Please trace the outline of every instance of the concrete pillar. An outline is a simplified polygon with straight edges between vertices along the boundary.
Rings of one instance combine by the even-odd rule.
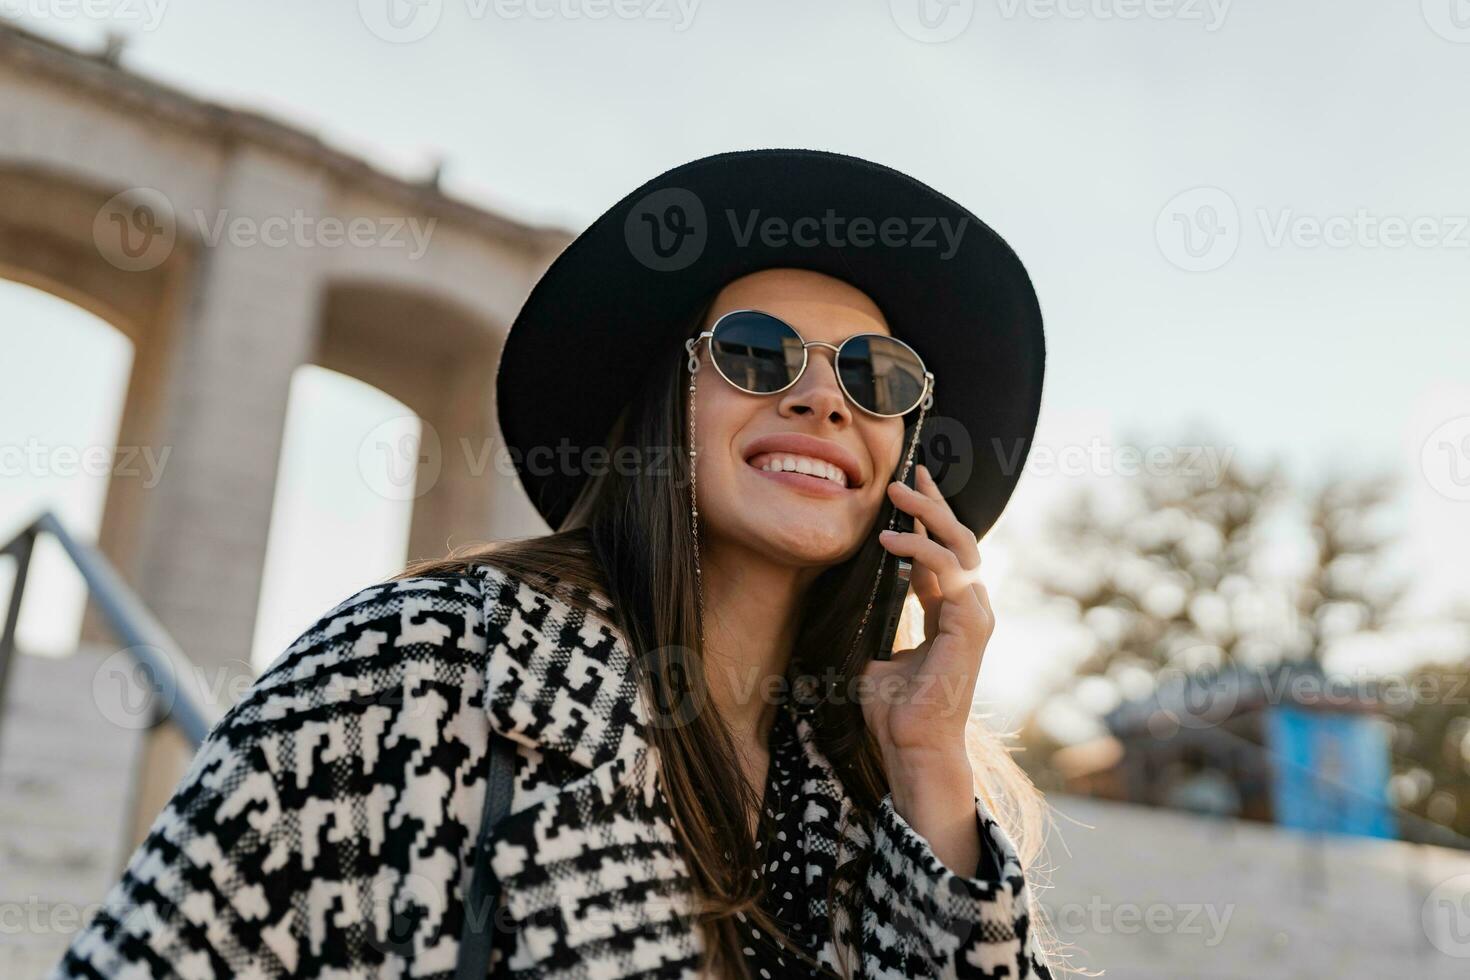
[[[431,479],[424,492],[415,497],[408,549],[410,559],[441,557],[453,548],[494,539],[492,503],[505,481],[496,471],[493,441],[493,365],[490,351],[480,348],[454,363],[447,360],[438,384],[418,392],[414,402],[427,434],[431,429],[438,441],[438,466],[420,467],[420,479]]]
[[[170,453],[159,485],[149,491],[140,515],[138,585],[143,599],[202,672],[206,690],[222,708],[234,701],[251,675],[250,650],[291,376],[297,367],[309,361],[316,337],[320,288],[316,250],[301,247],[289,232],[283,245],[249,235],[269,219],[290,221],[296,212],[320,216],[327,191],[318,174],[274,155],[242,145],[224,166],[214,206],[202,216],[208,229],[225,232],[201,248],[195,288],[183,313],[161,408],[163,443]],[[180,214],[181,232],[199,230],[199,215]]]

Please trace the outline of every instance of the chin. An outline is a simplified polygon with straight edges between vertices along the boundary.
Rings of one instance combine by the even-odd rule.
[[[845,560],[857,549],[856,534],[849,528],[824,527],[817,523],[798,521],[786,521],[774,526],[767,524],[757,530],[757,539],[755,543],[759,550],[774,557],[784,557],[790,564],[811,565],[833,565]]]

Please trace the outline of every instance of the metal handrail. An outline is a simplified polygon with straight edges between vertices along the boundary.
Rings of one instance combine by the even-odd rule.
[[[16,646],[16,631],[30,563],[38,537],[49,533],[59,544],[86,583],[91,597],[128,654],[146,671],[156,688],[152,702],[156,715],[151,724],[169,721],[176,725],[192,747],[197,750],[218,718],[206,705],[198,702],[179,679],[198,675],[195,667],[98,548],[73,538],[52,512],[44,511],[0,549],[0,556],[11,556],[17,560],[17,570],[0,639],[0,709],[4,706],[5,687]]]

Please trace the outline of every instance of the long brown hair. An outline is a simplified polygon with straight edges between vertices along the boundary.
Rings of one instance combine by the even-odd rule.
[[[412,563],[399,577],[457,572],[475,563],[487,563],[572,598],[581,590],[606,596],[639,674],[638,681],[649,706],[709,705],[704,676],[688,492],[690,469],[682,344],[672,344],[667,357],[655,361],[614,425],[606,444],[610,457],[629,446],[641,465],[602,465],[588,479],[565,522],[552,534],[473,547],[439,559]],[[749,977],[734,917],[742,912],[804,963],[818,965],[785,937],[782,928],[761,909],[759,836],[767,829],[765,815],[752,835],[748,815],[760,808],[762,788],[750,786],[739,763],[734,739],[718,711],[700,711],[680,723],[649,725],[649,741],[657,750],[675,829],[699,901],[698,924],[705,931],[705,975]],[[879,631],[867,628],[847,670],[837,672],[854,640],[883,551],[872,532],[854,557],[823,571],[809,590],[792,654],[826,659],[793,661],[787,675],[837,678],[843,689],[874,653]],[[866,727],[860,703],[853,697],[818,702],[811,718],[819,745],[853,801],[856,815],[869,828],[888,787],[876,741]],[[868,853],[840,866],[828,885],[828,909],[845,904],[848,922],[858,924]],[[1023,806],[1040,798],[1003,749],[988,762],[1002,767]],[[697,335],[710,304],[705,302],[682,337]]]

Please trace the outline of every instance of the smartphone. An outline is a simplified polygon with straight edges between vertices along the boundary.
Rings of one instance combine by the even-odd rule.
[[[885,550],[884,563],[874,604],[874,611],[882,614],[878,646],[875,659],[889,661],[891,657],[912,574],[912,560],[905,556],[899,556]],[[894,506],[888,527],[901,532],[912,532],[914,527],[913,516]],[[909,487],[916,490],[916,474],[920,462],[917,454],[902,482]]]

